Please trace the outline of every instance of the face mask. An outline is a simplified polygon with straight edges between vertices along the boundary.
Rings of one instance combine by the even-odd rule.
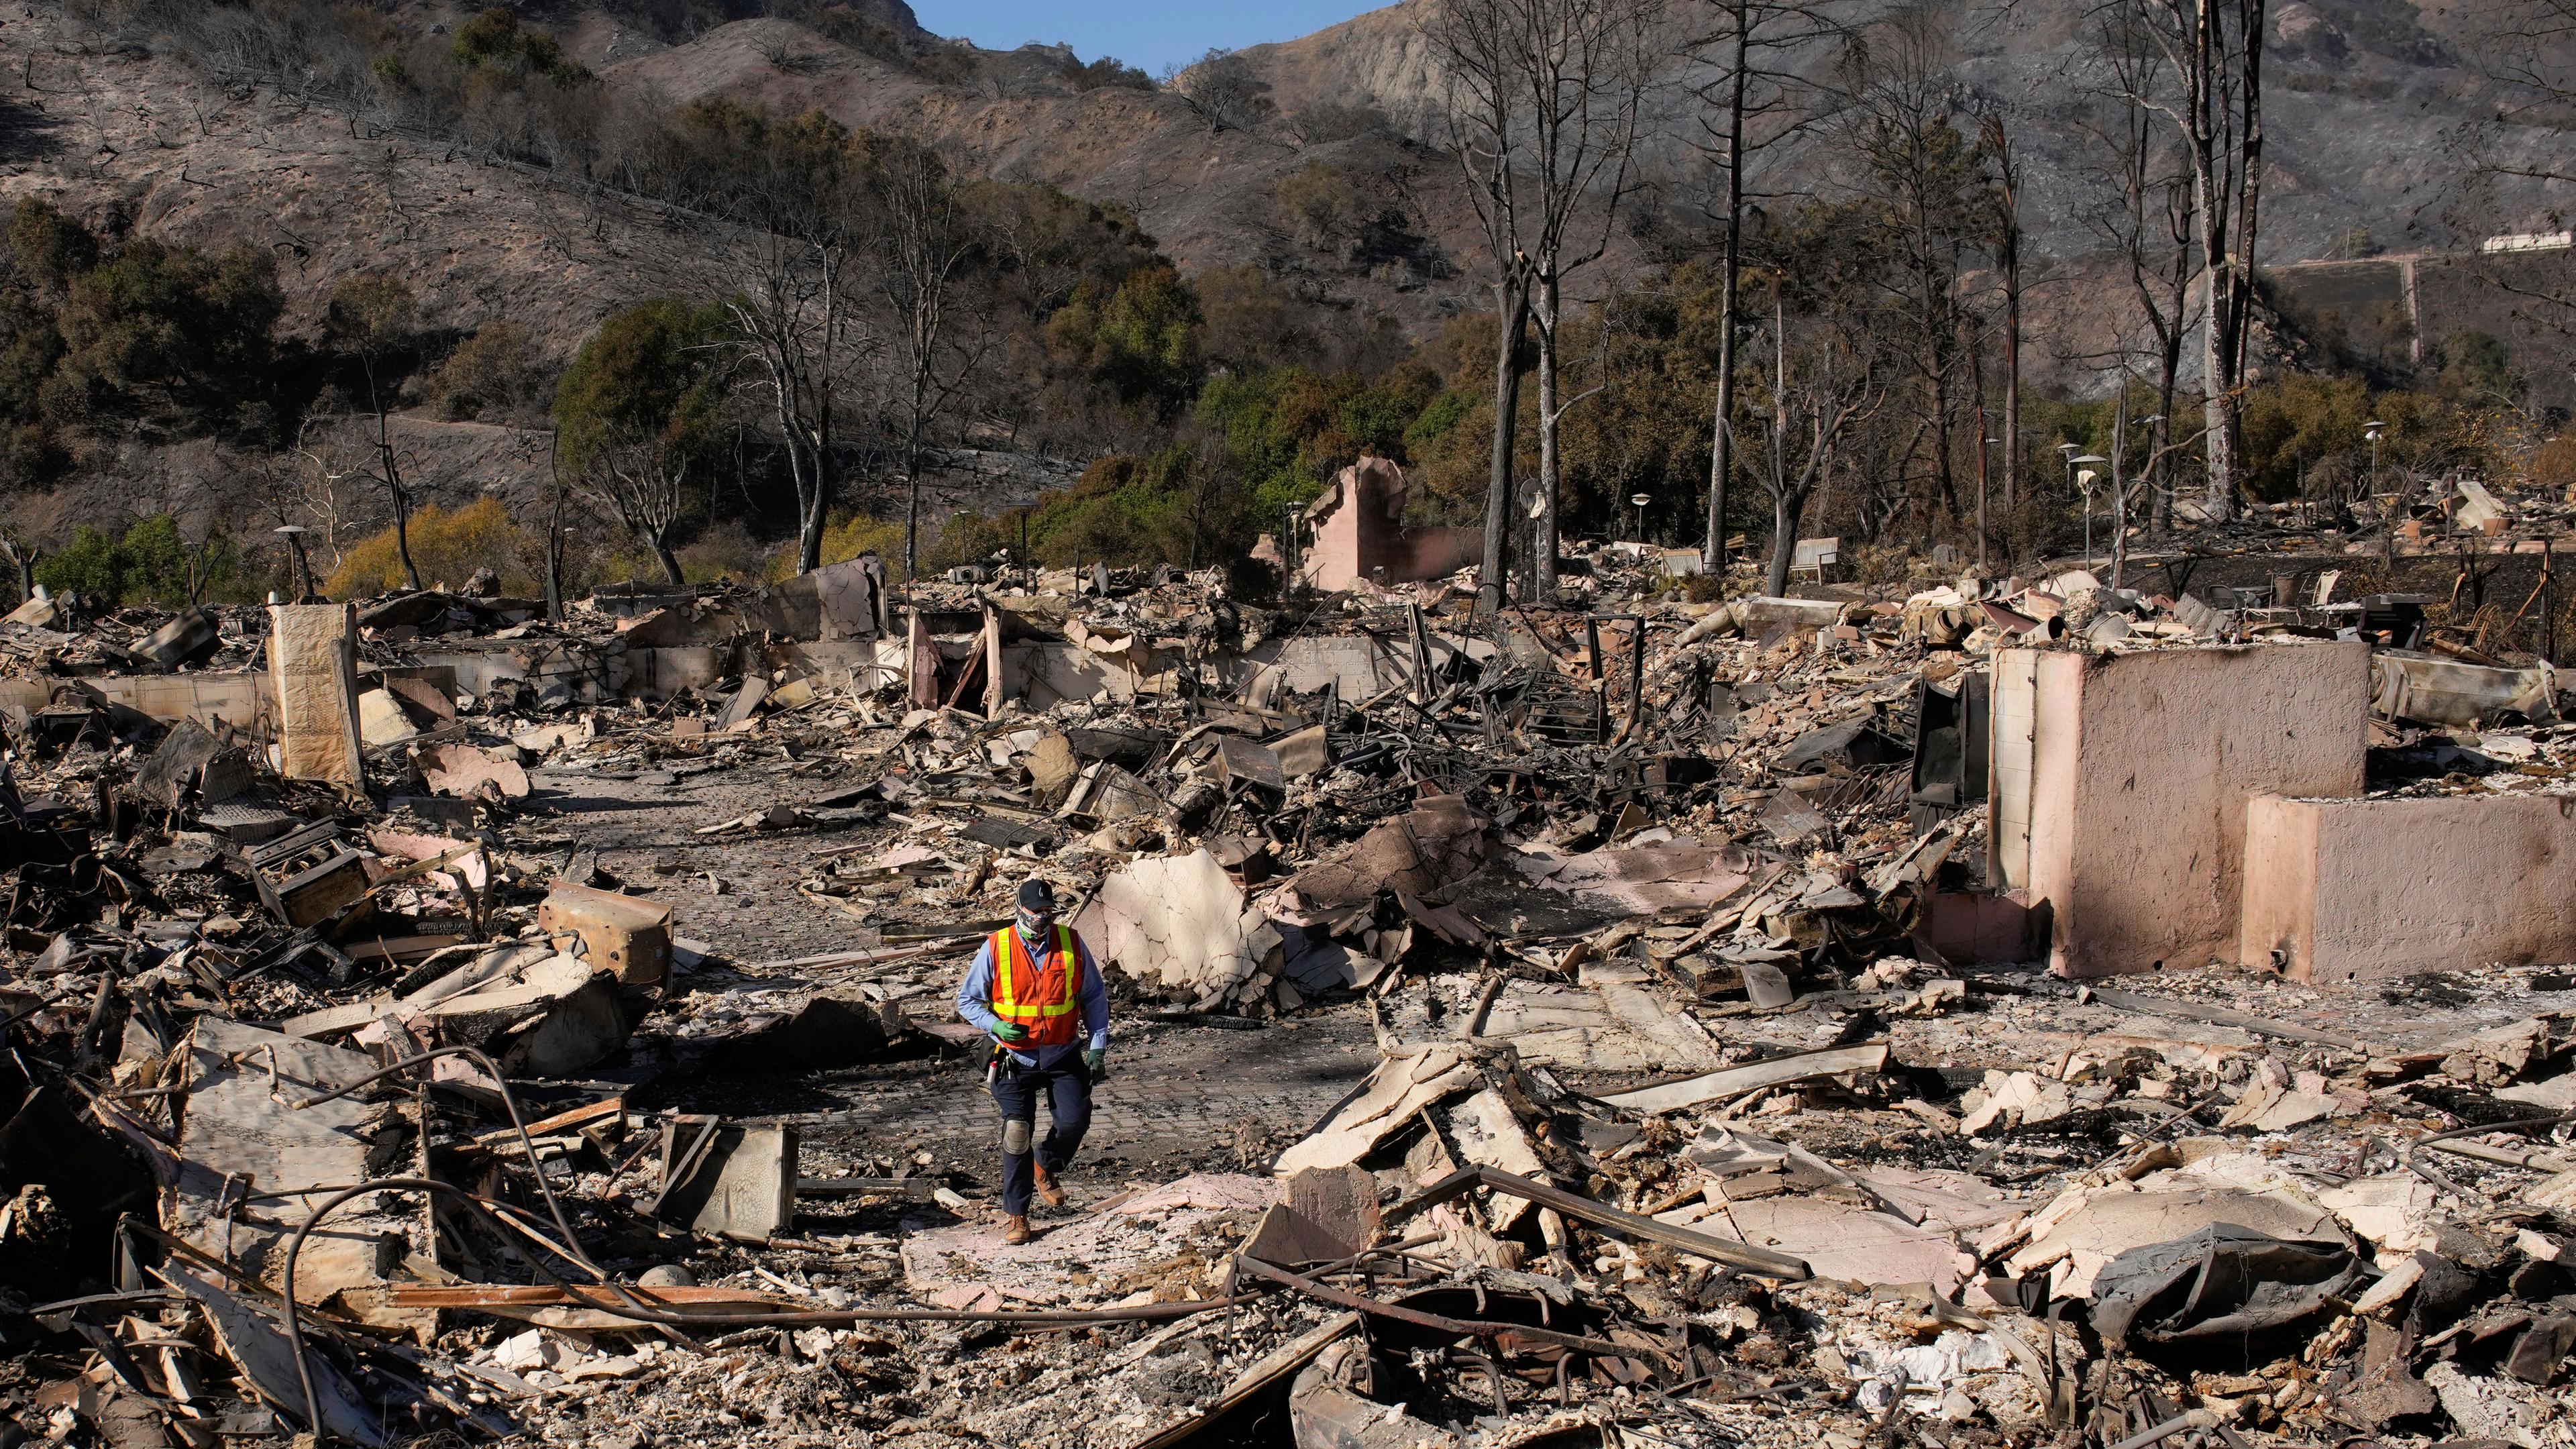
[[[1025,936],[1033,939],[1042,938],[1050,931],[1054,923],[1051,916],[1034,914],[1026,911],[1020,911],[1017,918],[1019,927]]]

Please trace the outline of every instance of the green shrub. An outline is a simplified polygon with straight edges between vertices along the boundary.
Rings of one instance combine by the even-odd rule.
[[[40,560],[35,571],[37,582],[56,594],[76,593],[85,597],[114,602],[121,601],[124,580],[122,562],[116,541],[90,525],[82,525],[68,546]]]
[[[1096,281],[1085,281],[1047,324],[1047,340],[1057,356],[1113,390],[1121,402],[1147,416],[1166,418],[1181,409],[1196,390],[1200,373],[1199,310],[1192,292],[1167,265],[1137,269],[1111,289]]]
[[[429,504],[411,514],[408,527],[410,550],[425,583],[460,588],[479,568],[493,569],[507,594],[526,595],[536,587],[517,553],[519,531],[498,499],[486,497],[456,511]],[[406,583],[395,530],[390,526],[350,547],[323,586],[324,593],[338,600],[381,594]]]
[[[182,537],[174,516],[162,514],[135,521],[116,539],[89,525],[79,528],[69,546],[41,560],[35,571],[37,581],[56,594],[71,593],[117,605],[148,603],[170,608],[184,607],[192,601],[192,586],[200,599],[237,600],[256,596],[256,582],[246,574],[237,544],[220,532],[193,546]]]
[[[561,83],[586,79],[586,73],[567,58],[559,41],[547,32],[523,27],[515,13],[495,5],[457,29],[451,51],[456,64],[469,71],[495,70],[516,74],[542,75]]]
[[[510,322],[493,322],[462,341],[430,382],[431,398],[445,417],[458,421],[489,417],[507,418],[532,409],[545,390],[541,362],[532,336],[522,327]]]
[[[211,421],[232,415],[266,392],[275,354],[274,329],[284,305],[271,255],[239,243],[211,256],[193,247],[174,247],[148,238],[131,243],[117,257],[75,277],[57,320],[67,352],[45,390],[48,408],[61,422],[86,421],[101,413],[136,414],[158,403],[193,411]]]
[[[1301,241],[1313,249],[1330,251],[1347,239],[1356,226],[1362,200],[1356,187],[1340,169],[1324,161],[1310,161],[1306,167],[1282,179],[1275,188],[1278,202],[1291,221]]]
[[[1048,568],[1106,560],[1116,567],[1190,563],[1194,545],[1198,564],[1248,549],[1250,535],[1240,525],[1240,496],[1216,478],[1202,478],[1203,463],[1187,449],[1176,447],[1148,456],[1114,455],[1097,460],[1072,487],[1043,493],[1031,508],[1008,510],[990,517],[964,512],[949,520],[934,548],[924,550],[924,571],[981,561],[1003,547],[1019,555],[1024,527],[1030,555]]]
[[[899,572],[904,554],[904,526],[900,520],[882,521],[863,513],[844,513],[827,520],[820,551],[821,563],[828,566],[874,550],[886,564],[890,576]],[[776,583],[795,577],[800,541],[791,537],[768,555],[760,571],[766,581]],[[948,527],[956,527],[953,518]]]
[[[1086,64],[1069,56],[1064,63],[1062,74],[1078,93],[1107,88],[1119,88],[1150,92],[1156,89],[1154,82],[1143,70],[1125,63],[1112,56],[1103,56]]]

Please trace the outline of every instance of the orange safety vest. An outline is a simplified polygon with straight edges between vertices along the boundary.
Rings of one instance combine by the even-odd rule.
[[[1059,923],[1055,928],[1055,947],[1040,964],[1032,961],[1017,927],[1006,926],[990,937],[993,965],[990,1007],[999,1021],[1023,1026],[1030,1035],[1016,1046],[1023,1049],[1070,1044],[1076,1040],[1080,1024],[1076,1013],[1082,984],[1080,958],[1071,927]]]

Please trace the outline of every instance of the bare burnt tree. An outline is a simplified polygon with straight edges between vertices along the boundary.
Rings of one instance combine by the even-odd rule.
[[[420,590],[424,583],[409,548],[408,525],[415,494],[405,474],[405,456],[394,440],[389,419],[400,398],[392,370],[394,358],[415,345],[418,328],[418,306],[407,284],[389,272],[373,272],[354,277],[334,290],[327,309],[325,333],[359,363],[373,438],[373,480],[387,493],[392,509],[397,552],[410,588]]]
[[[1727,491],[1734,464],[1733,416],[1737,386],[1737,345],[1743,326],[1741,311],[1744,227],[1748,202],[1747,171],[1763,150],[1804,132],[1808,116],[1802,101],[1812,88],[1783,62],[1787,53],[1833,32],[1833,22],[1814,6],[1777,0],[1707,0],[1709,29],[1686,44],[1684,52],[1715,69],[1715,78],[1696,88],[1703,107],[1701,151],[1717,169],[1722,183],[1716,218],[1722,227],[1720,327],[1716,393],[1712,406],[1712,440],[1705,554],[1709,567],[1722,571],[1726,536]]]
[[[906,485],[905,581],[917,576],[922,478],[927,445],[986,361],[994,341],[990,314],[961,281],[983,244],[979,231],[941,160],[925,148],[897,142],[877,166],[881,205],[876,282],[888,312],[887,338],[894,391],[889,401],[889,429]]]
[[[2200,268],[2207,293],[2202,338],[2206,479],[2201,508],[2214,520],[2233,517],[2242,480],[2239,416],[2253,303],[2263,153],[2262,64],[2267,31],[2266,0],[2134,0],[2137,32],[2160,51],[2173,84],[2143,100],[2180,132],[2189,171]]]
[[[1907,496],[1929,534],[1936,517],[1959,514],[1955,437],[1963,369],[1973,364],[1960,281],[1970,247],[1990,240],[1993,210],[1985,157],[1953,119],[1953,85],[1947,70],[1947,22],[1924,0],[1915,0],[1890,12],[1847,44],[1843,64],[1848,106],[1841,137],[1863,167],[1874,205],[1865,215],[1884,233],[1883,250],[1891,266],[1879,274],[1880,284],[1899,296],[1912,324],[1905,331],[1905,350],[1922,395],[1920,411],[1930,456],[1922,460],[1934,497]]]
[[[1887,364],[1887,339],[1875,326],[1850,327],[1816,315],[1796,319],[1804,335],[1792,353],[1792,319],[1775,291],[1772,373],[1768,386],[1767,425],[1749,468],[1773,503],[1773,536],[1764,592],[1776,596],[1785,592],[1806,505],[1833,470],[1850,432],[1886,404],[1895,372]]]
[[[562,470],[562,440],[560,428],[548,429],[549,460],[546,522],[541,535],[536,541],[539,554],[539,569],[548,621],[560,624],[565,618],[565,516],[571,490]]]
[[[1911,321],[1874,281],[1889,263],[1872,228],[1856,223],[1854,205],[1809,208],[1792,228],[1764,237],[1765,277],[1771,306],[1770,365],[1751,406],[1765,425],[1747,430],[1746,469],[1771,500],[1774,525],[1764,591],[1775,596],[1785,591],[1806,506],[1841,463],[1853,434],[1887,407],[1900,382],[1902,349],[1898,338]]]
[[[673,534],[686,512],[693,457],[689,449],[671,446],[668,439],[628,431],[600,439],[585,452],[578,478],[654,556],[672,586],[687,583],[674,547]]]
[[[2102,122],[2084,126],[2100,156],[2110,201],[2088,218],[2089,225],[2117,251],[2146,334],[2158,401],[2156,420],[2148,425],[2150,463],[2133,483],[2149,492],[2148,527],[2157,537],[2169,533],[2172,516],[2172,436],[2183,352],[2190,332],[2189,294],[2202,262],[2196,250],[2190,173],[2172,133],[2149,98],[2170,87],[2171,75],[2161,50],[2139,25],[2134,0],[2097,13],[2096,52],[2112,74],[2115,100]]]
[[[1444,81],[1447,146],[1459,167],[1491,260],[1496,325],[1493,418],[1488,469],[1484,547],[1478,599],[1478,612],[1498,613],[1505,599],[1522,346],[1531,307],[1532,260],[1523,242],[1526,203],[1514,153],[1529,123],[1522,91],[1516,82],[1517,12],[1535,0],[1458,0],[1420,11],[1422,32]]]
[[[321,578],[336,572],[343,559],[343,535],[351,527],[353,507],[343,485],[358,476],[357,469],[331,442],[334,419],[310,412],[301,421],[288,457],[265,464],[267,506],[277,525],[303,524],[314,532],[310,543],[319,556]]]
[[[1556,593],[1562,475],[1561,424],[1579,398],[1563,396],[1567,280],[1606,255],[1621,205],[1631,188],[1640,112],[1647,84],[1646,7],[1637,0],[1523,0],[1517,83],[1525,89],[1531,121],[1524,147],[1534,192],[1532,316],[1537,344],[1538,518],[1529,588],[1534,599],[1552,599]]]
[[[818,242],[763,232],[741,244],[742,284],[724,303],[732,324],[732,341],[749,388],[764,399],[783,443],[799,522],[798,572],[809,572],[820,566],[822,537],[830,504],[837,493],[843,405],[858,362],[874,349],[852,295],[855,248],[841,240]]]
[[[725,234],[711,252],[722,271],[709,280],[730,321],[726,343],[746,387],[770,413],[782,442],[799,520],[798,571],[818,568],[829,507],[838,494],[839,456],[851,390],[864,381],[863,370],[882,350],[862,307],[872,256],[865,220],[863,164],[845,134],[828,122],[798,122],[799,134],[753,151],[724,199],[727,212],[748,224]]]
[[[1169,87],[1187,100],[1214,128],[1251,131],[1274,112],[1275,106],[1264,93],[1268,87],[1257,78],[1249,62],[1233,51],[1211,48],[1197,61],[1171,78]]]
[[[2020,419],[2021,369],[2024,350],[2021,196],[2022,174],[2004,118],[1989,113],[1981,124],[1981,140],[1995,165],[1993,248],[2002,281],[2004,307],[2003,471],[2006,509],[2018,506],[2023,442]],[[1988,537],[1982,476],[1978,525],[1980,563],[1984,563]],[[1982,471],[1986,454],[1983,434],[1985,407],[1979,402],[1979,463]],[[1976,379],[1982,387],[1983,370],[1979,361]]]
[[[1620,205],[1633,186],[1633,161],[1648,67],[1645,0],[1459,0],[1432,13],[1424,31],[1448,87],[1449,145],[1462,169],[1494,262],[1497,317],[1495,432],[1490,469],[1483,603],[1498,605],[1507,555],[1520,339],[1527,324],[1536,323],[1540,462],[1537,540],[1526,583],[1532,597],[1551,597],[1555,589],[1560,429],[1567,405],[1559,399],[1566,280],[1606,255]]]

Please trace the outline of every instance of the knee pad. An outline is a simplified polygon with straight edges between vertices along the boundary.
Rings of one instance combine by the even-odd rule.
[[[1010,1119],[1005,1121],[1003,1131],[1003,1150],[1006,1155],[1025,1155],[1032,1150],[1034,1132],[1032,1120]]]

